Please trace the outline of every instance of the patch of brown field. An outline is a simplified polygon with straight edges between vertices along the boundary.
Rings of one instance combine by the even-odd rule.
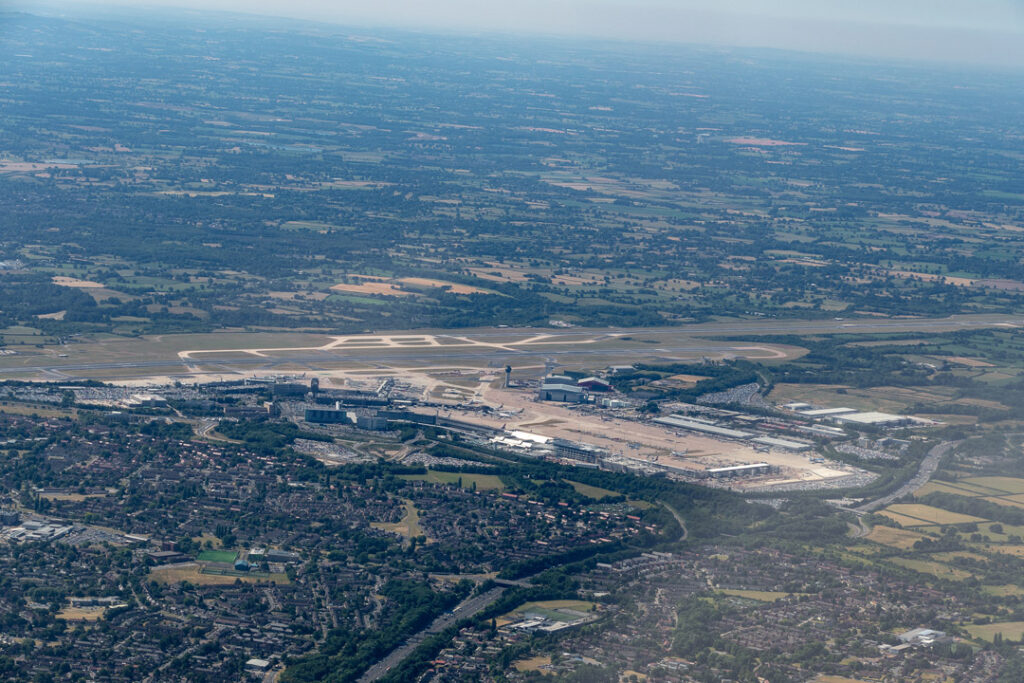
[[[56,168],[59,169],[68,169],[75,168],[74,164],[54,163],[18,162],[10,161],[4,161],[0,160],[0,173],[33,172]]]
[[[67,607],[54,614],[55,618],[67,621],[97,621],[102,618],[107,610],[107,607],[89,607],[85,608]]]
[[[892,346],[902,346],[925,345],[931,343],[927,340],[923,339],[910,339],[908,340],[880,340],[874,341],[852,342],[845,345],[852,347],[869,347]]]
[[[768,147],[787,146],[805,146],[807,143],[785,141],[766,138],[744,137],[729,138],[725,141],[729,143],[750,146]]]
[[[414,293],[402,290],[397,285],[387,282],[372,281],[359,284],[354,284],[340,283],[331,287],[332,290],[360,294],[378,294],[390,296],[414,296]]]
[[[42,493],[39,497],[54,501],[61,501],[80,502],[92,498],[101,498],[106,497],[106,494],[101,493],[89,494],[67,493]]]
[[[359,274],[350,274],[350,277],[362,280],[383,281],[387,281],[391,279],[391,278],[384,276],[379,276]]]
[[[678,290],[689,290],[698,288],[702,285],[698,282],[684,279],[672,278],[659,283],[660,288],[677,291]]]
[[[1013,291],[1019,291],[1024,290],[1024,283],[1016,281],[1001,279],[979,279],[974,281],[975,285],[995,289]]]
[[[900,270],[883,270],[882,272],[898,277],[909,278],[917,278],[927,282],[936,281],[959,286],[972,286],[977,284],[976,280],[960,277]]]
[[[323,292],[292,292],[273,291],[266,293],[270,298],[284,300],[295,300],[298,295],[302,295],[305,299],[319,301],[326,299],[329,295]]]
[[[522,282],[527,280],[526,274],[518,271],[500,271],[497,269],[471,268],[468,270],[476,277],[485,280],[497,282]]]
[[[456,294],[475,294],[480,293],[487,294],[487,290],[463,284],[431,279],[414,277],[408,277],[406,278],[400,278],[397,282],[416,286],[439,287],[447,287],[450,292]]]
[[[52,279],[53,284],[66,287],[75,288],[104,288],[103,284],[91,281],[75,278],[63,276],[53,276]]]
[[[35,316],[39,319],[59,320],[63,320],[67,312],[66,310],[62,310],[57,312],[44,314],[39,314]]]
[[[826,145],[823,147],[830,149],[835,149],[843,151],[854,152],[862,152],[867,150],[864,148],[856,147],[840,146]]]
[[[1009,407],[997,401],[991,400],[972,398],[960,398],[955,403],[959,405],[969,405],[995,409],[998,410],[1007,409]]]
[[[537,656],[526,659],[518,660],[513,663],[514,668],[520,672],[540,671],[541,667],[546,667],[551,665],[552,660],[550,656]],[[550,676],[555,674],[551,671]],[[550,672],[543,672],[547,675]]]
[[[552,283],[557,285],[568,286],[586,286],[603,284],[603,278],[599,279],[595,276],[583,276],[560,275],[552,277]]]
[[[375,181],[336,180],[322,183],[320,187],[329,188],[376,188],[390,186],[394,184],[389,182]]]
[[[138,297],[115,290],[104,287],[100,288],[88,288],[84,291],[99,303],[112,298],[116,298],[124,302],[136,300]]]
[[[926,535],[907,530],[884,526],[879,525],[874,527],[870,533],[866,538],[871,541],[883,545],[896,548],[902,550],[907,550],[912,549],[915,543],[920,540],[928,538]]]
[[[705,376],[686,374],[679,374],[668,377],[667,379],[676,381],[681,382],[694,383],[710,378]]]
[[[580,191],[584,191],[594,189],[594,184],[583,182],[564,182],[548,180],[543,181],[549,184],[558,187]]]
[[[272,582],[284,585],[290,583],[286,574],[272,574],[268,577],[264,576],[249,575],[239,576],[207,573],[203,573],[200,566],[195,563],[181,565],[174,565],[154,568],[150,573],[151,579],[163,584],[175,584],[186,581],[194,585],[206,586],[231,585],[237,580],[247,583]]]
[[[812,267],[824,267],[830,264],[826,262],[817,260],[807,259],[788,258],[786,259],[782,259],[777,262],[782,263],[787,263]]]

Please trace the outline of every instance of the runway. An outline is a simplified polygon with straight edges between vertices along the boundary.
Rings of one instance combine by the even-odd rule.
[[[345,368],[417,367],[422,365],[481,368],[532,361],[555,366],[579,364],[611,365],[650,361],[669,362],[731,357],[768,361],[795,358],[804,352],[796,339],[779,339],[780,344],[766,337],[842,334],[912,333],[1024,326],[1024,316],[978,315],[936,319],[835,319],[815,321],[756,320],[704,323],[658,328],[563,329],[533,328],[403,331],[350,335],[242,332],[89,340],[43,350],[0,357],[0,378],[53,380],[176,377],[235,373],[311,371]],[[721,341],[710,337],[732,337]]]

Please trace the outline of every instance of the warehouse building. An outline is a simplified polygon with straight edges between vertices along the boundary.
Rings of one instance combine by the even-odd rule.
[[[561,376],[551,376],[544,379],[540,390],[537,397],[541,400],[574,403],[583,403],[586,399],[586,395],[584,389],[578,386],[575,380],[569,377]]]
[[[748,464],[716,468],[705,470],[705,476],[716,479],[727,478],[733,478],[745,476],[756,476],[770,473],[772,469],[771,464],[763,463]]]

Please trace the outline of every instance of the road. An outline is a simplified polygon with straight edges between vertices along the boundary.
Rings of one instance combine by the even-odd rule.
[[[661,505],[669,511],[678,523],[682,531],[678,541],[685,541],[688,537],[688,529],[683,518],[678,511],[668,504],[663,501],[659,501]]]
[[[916,474],[909,480],[893,492],[876,500],[863,504],[852,509],[853,511],[861,514],[870,512],[886,506],[898,499],[915,492],[927,483],[938,467],[939,463],[944,456],[961,443],[959,440],[955,442],[945,442],[933,447],[922,461]]]
[[[377,663],[369,669],[358,679],[358,683],[370,683],[379,679],[394,667],[399,664],[407,657],[429,636],[440,632],[459,621],[473,616],[484,609],[498,599],[504,591],[504,587],[497,587],[479,595],[468,598],[453,610],[440,616],[425,629],[412,637],[401,646],[393,651],[384,659]]]

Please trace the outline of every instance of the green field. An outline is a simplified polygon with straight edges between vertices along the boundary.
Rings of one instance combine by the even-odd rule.
[[[601,500],[605,498],[623,495],[610,490],[582,483],[567,479],[562,480],[571,486],[580,494],[595,500]]]
[[[969,515],[952,512],[931,506],[920,504],[893,504],[884,509],[881,514],[894,517],[904,526],[922,526],[932,524],[944,525],[973,523],[989,521],[982,518]],[[900,518],[914,519],[913,523],[904,522]]]
[[[503,491],[506,487],[499,477],[495,475],[446,472],[430,470],[424,475],[401,475],[400,478],[408,480],[417,480],[440,484],[455,484],[461,479],[463,488],[470,489],[475,482],[477,490],[486,491],[492,490]]]
[[[238,556],[238,553],[234,551],[214,550],[204,550],[197,556],[197,560],[203,562],[208,562],[225,563],[230,564],[234,562]]]
[[[931,575],[937,578],[955,581],[961,581],[973,576],[970,572],[952,567],[943,563],[926,560],[901,558],[892,558],[889,561],[896,565],[922,573]]]
[[[962,482],[990,490],[996,495],[1001,494],[1007,495],[1024,493],[1024,479],[1012,477],[988,476],[982,477],[973,477],[962,480]]]
[[[971,636],[975,638],[991,642],[997,634],[1001,634],[1005,640],[1018,641],[1024,639],[1024,621],[1016,621],[1012,622],[1003,622],[978,625],[978,624],[964,626]]]

